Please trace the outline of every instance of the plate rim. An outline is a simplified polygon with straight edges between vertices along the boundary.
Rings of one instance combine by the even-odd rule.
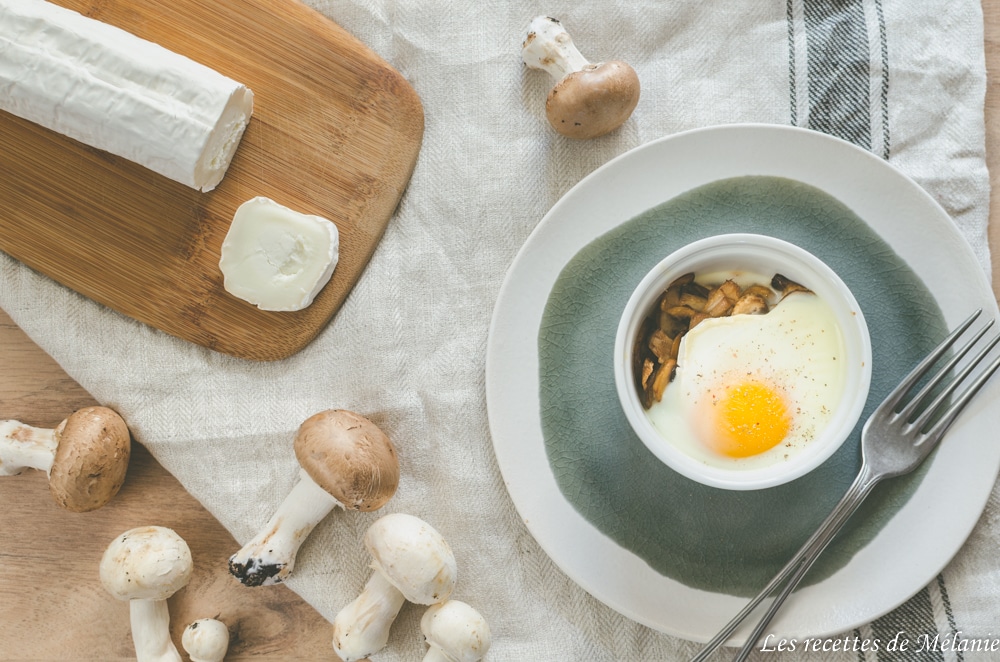
[[[532,507],[532,502],[551,503],[554,495],[560,511],[560,525],[590,527],[599,537],[607,537],[581,516],[556,487],[554,494],[550,491],[555,482],[545,457],[545,471],[552,480],[551,485],[533,486],[526,490],[516,474],[516,465],[524,463],[524,453],[518,453],[513,459],[502,445],[508,424],[499,418],[496,401],[499,397],[497,379],[505,368],[498,352],[510,350],[511,340],[501,337],[504,331],[502,315],[516,285],[516,278],[538,243],[546,240],[552,226],[591,188],[628,179],[621,176],[642,163],[644,159],[688,147],[685,143],[717,143],[721,140],[730,142],[729,148],[747,149],[750,142],[758,147],[778,144],[773,140],[799,142],[795,149],[801,150],[803,145],[820,146],[861,162],[908,191],[905,207],[918,209],[936,224],[943,222],[949,249],[962,251],[963,264],[972,264],[965,270],[977,273],[974,299],[996,318],[997,305],[987,278],[971,248],[949,216],[930,194],[892,164],[844,140],[804,128],[781,125],[745,123],[703,127],[669,135],[643,144],[612,159],[582,179],[559,198],[534,228],[511,263],[499,290],[488,330],[485,375],[487,414],[494,451],[506,489],[520,517],[537,543],[561,571],[596,599],[633,620],[664,633],[696,641],[706,641],[745,600],[719,594],[688,587],[646,569],[679,588],[685,597],[726,604],[725,611],[699,629],[672,626],[621,599],[621,591],[613,593],[579,573],[580,552],[572,553],[555,544],[539,522],[545,514]],[[978,466],[978,474],[984,486],[989,475],[988,487],[980,486],[973,497],[974,501],[958,527],[952,522],[955,539],[923,566],[923,571],[906,591],[896,587],[892,598],[866,610],[836,610],[839,621],[826,627],[798,622],[787,614],[829,588],[846,570],[839,570],[826,580],[802,589],[791,597],[789,605],[772,626],[773,631],[789,638],[832,635],[871,621],[903,603],[924,587],[951,559],[965,543],[988,500],[1000,466],[999,449]],[[848,562],[847,567],[878,565],[872,555],[896,532],[883,530]],[[899,237],[882,227],[876,229],[863,214],[858,215],[896,251]],[[610,230],[638,214],[633,209],[603,223]],[[633,557],[628,564],[630,569],[640,568],[646,563],[627,550],[619,547],[622,557]],[[740,175],[771,174],[767,172],[744,172],[730,175],[720,172],[703,183]],[[584,246],[596,237],[586,233],[594,228],[588,226],[579,233]],[[634,584],[635,578],[609,572],[606,576]],[[657,205],[693,187],[689,186],[659,198]],[[960,311],[942,309],[950,326]],[[730,643],[740,643],[750,625],[733,635]],[[550,264],[545,276],[551,277],[566,265],[563,261],[555,270]],[[983,418],[982,407],[969,406],[979,413],[973,420]],[[546,299],[551,288],[537,286]],[[785,173],[777,175],[810,183]],[[890,528],[899,517],[894,517],[884,528]],[[929,286],[939,306],[943,303]],[[990,390],[996,393],[1000,385],[995,383]],[[922,484],[914,496],[926,490]],[[643,186],[634,182],[628,186]],[[650,204],[638,213],[654,206]]]

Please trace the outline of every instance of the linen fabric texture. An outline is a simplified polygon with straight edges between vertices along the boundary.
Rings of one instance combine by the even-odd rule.
[[[314,7],[372,48],[410,81],[422,99],[427,122],[423,146],[411,181],[372,260],[340,312],[312,344],[288,359],[268,364],[236,359],[175,339],[100,306],[0,254],[0,306],[99,401],[121,412],[140,442],[242,543],[265,523],[299,475],[290,445],[300,421],[325,408],[347,408],[367,415],[387,432],[398,448],[403,476],[397,493],[384,511],[363,514],[336,512],[323,521],[302,547],[289,586],[329,619],[359,592],[371,570],[361,540],[368,525],[387,511],[407,512],[427,520],[447,538],[458,560],[460,578],[454,597],[477,607],[491,626],[494,643],[487,660],[677,660],[689,658],[699,646],[641,626],[600,603],[566,577],[536,544],[509,499],[492,450],[485,397],[484,362],[491,311],[507,268],[539,220],[563,194],[594,169],[637,145],[684,130],[720,124],[752,122],[803,126],[836,135],[886,158],[925,188],[948,212],[988,273],[988,176],[985,163],[983,18],[974,0],[771,0],[641,2],[457,3],[442,1],[310,0]],[[617,132],[582,143],[558,136],[545,122],[544,100],[552,81],[544,72],[527,70],[520,61],[520,42],[533,15],[559,17],[589,60],[622,59],[636,67],[643,93],[633,116]],[[994,554],[1000,507],[995,493],[971,538],[940,576],[897,610],[847,635],[886,641],[896,634],[991,634],[1000,575]],[[379,661],[421,660],[420,606],[406,605]],[[798,652],[781,654],[782,660],[894,660],[894,652]],[[922,659],[976,659],[946,651]]]

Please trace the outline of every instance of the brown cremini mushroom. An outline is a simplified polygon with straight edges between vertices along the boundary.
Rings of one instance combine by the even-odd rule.
[[[43,471],[48,475],[50,492],[59,505],[73,512],[84,512],[94,510],[106,504],[119,490],[124,482],[130,455],[130,433],[123,419],[114,411],[106,407],[94,406],[82,408],[70,415],[54,429],[42,429],[11,420],[0,421],[0,476],[18,475],[28,468]]]
[[[248,587],[281,583],[292,571],[298,549],[318,523],[336,506],[351,510],[372,511],[381,508],[395,493],[399,479],[398,459],[392,443],[376,425],[363,416],[347,410],[326,410],[312,416],[301,424],[294,442],[294,451],[301,468],[298,482],[262,530],[229,560],[229,571]]]
[[[579,51],[568,33],[557,19],[546,16],[538,16],[531,21],[522,44],[522,59],[529,68],[545,70],[557,81],[548,94],[546,101],[546,115],[549,122],[557,132],[570,138],[587,139],[603,135],[617,128],[630,117],[639,100],[640,84],[635,70],[620,59],[591,64]]]

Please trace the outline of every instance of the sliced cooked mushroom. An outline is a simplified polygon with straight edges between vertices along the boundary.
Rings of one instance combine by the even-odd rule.
[[[668,289],[672,289],[677,288],[679,290],[684,287],[694,284],[696,275],[695,272],[688,272],[678,277],[668,285]]]
[[[689,326],[688,330],[692,329],[700,323],[705,320],[711,317],[708,313],[704,312],[695,314],[690,320]]]
[[[672,281],[657,299],[652,311],[642,320],[633,350],[633,373],[636,389],[643,407],[647,409],[660,400],[667,385],[672,379],[679,357],[679,346],[686,333],[706,319],[734,315],[767,313],[778,298],[775,289],[783,296],[793,292],[810,290],[776,273],[771,282],[772,288],[760,283],[751,284],[742,289],[732,278],[710,288],[698,282],[695,273],[688,272]]]
[[[769,306],[774,302],[776,298],[774,290],[765,285],[755,283],[748,286],[743,290],[743,296],[753,294],[758,296],[768,303]]]
[[[660,401],[667,386],[671,380],[677,364],[676,359],[669,359],[657,367],[654,372],[647,388],[646,400],[651,403]]]
[[[653,360],[647,358],[643,363],[641,378],[641,389],[643,390],[647,389],[649,383],[649,379],[653,373],[655,368],[655,364]]]
[[[669,284],[661,297],[658,305],[662,311],[680,304],[680,300],[683,293],[687,293],[690,285],[694,283],[695,274],[692,271],[677,278]]]
[[[783,298],[794,292],[811,292],[809,289],[798,283],[789,279],[781,274],[775,274],[771,282],[771,286],[780,293]]]
[[[662,311],[659,316],[658,325],[659,329],[663,331],[668,337],[677,338],[687,331],[689,327],[690,318],[678,317],[669,314],[665,311]],[[694,313],[695,315],[700,313]]]
[[[685,305],[676,305],[665,310],[664,312],[671,317],[681,320],[690,320],[693,316],[702,311],[690,307]],[[722,297],[721,292],[719,297]]]
[[[698,293],[685,291],[680,294],[679,305],[684,306],[698,312],[702,311],[707,301],[707,298]]]
[[[706,303],[702,312],[709,317],[721,317],[729,314],[737,298],[729,296],[728,289],[720,285],[712,290],[709,294]]]
[[[740,287],[732,280],[727,280],[711,291],[708,296],[703,312],[712,317],[721,317],[729,314],[739,297],[741,293]]]
[[[766,314],[769,310],[767,301],[757,294],[751,293],[744,293],[737,301],[734,305],[731,311],[731,315],[750,314]]]
[[[661,363],[671,357],[671,349],[674,344],[673,339],[666,335],[661,329],[656,329],[651,336],[648,344],[650,349],[656,356]]]
[[[674,337],[669,356],[674,359],[677,359],[679,355],[679,347],[681,342],[683,338],[683,334],[679,334]]]

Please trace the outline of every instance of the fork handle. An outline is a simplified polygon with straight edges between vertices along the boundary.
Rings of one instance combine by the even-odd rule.
[[[761,591],[745,605],[743,609],[717,633],[690,662],[702,662],[723,644],[764,599],[785,582],[789,581],[744,645],[738,660],[745,658],[784,600],[792,591],[828,544],[860,505],[879,481],[879,477],[872,472],[867,464],[863,463],[860,472],[839,502],[800,549]]]
[[[793,573],[788,579],[769,607],[747,639],[733,662],[743,662],[755,648],[756,644],[775,615],[786,599],[798,585],[808,571],[846,522],[857,509],[874,486],[876,482],[867,482],[837,518],[829,518],[829,525],[821,526],[823,532],[810,547]]]

